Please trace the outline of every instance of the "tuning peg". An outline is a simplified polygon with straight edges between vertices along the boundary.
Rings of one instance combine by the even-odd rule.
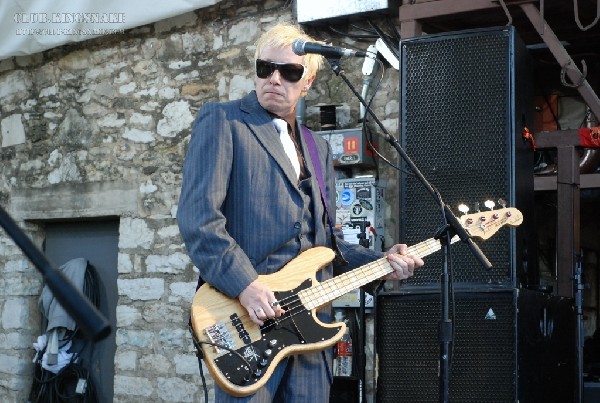
[[[480,209],[479,202],[476,202],[475,204],[475,208],[477,212],[480,212]]]
[[[501,197],[498,201],[498,204],[502,206],[503,208],[507,208],[506,207],[507,202],[503,199]]]
[[[493,210],[495,206],[495,203],[491,200],[486,200],[484,203],[485,207],[486,207],[491,210]]]
[[[462,203],[458,205],[458,210],[463,214],[467,214],[469,210],[469,208],[466,204],[462,204]]]

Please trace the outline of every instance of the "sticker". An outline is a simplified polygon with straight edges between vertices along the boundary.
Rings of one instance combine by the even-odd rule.
[[[363,187],[356,190],[356,197],[359,198],[366,199],[371,197],[371,191],[370,187]]]
[[[364,199],[359,199],[359,202],[362,207],[366,210],[370,211],[373,210],[373,206],[372,205],[368,200]]]
[[[353,216],[361,216],[363,212],[363,209],[360,204],[355,204],[352,208],[352,212]]]
[[[348,206],[352,204],[354,202],[355,198],[354,192],[350,189],[346,189],[341,192],[340,197],[340,201],[343,206]]]

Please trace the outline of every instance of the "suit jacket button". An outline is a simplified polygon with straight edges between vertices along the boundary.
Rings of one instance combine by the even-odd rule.
[[[294,228],[299,229],[301,228],[301,224],[300,222],[296,222],[294,225]]]

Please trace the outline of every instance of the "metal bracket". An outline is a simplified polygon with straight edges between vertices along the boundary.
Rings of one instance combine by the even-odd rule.
[[[567,86],[575,87],[578,91],[596,118],[600,120],[600,100],[586,79],[586,75],[579,70],[572,59],[545,20],[541,18],[539,10],[532,4],[521,4],[520,6],[539,34],[559,64],[563,69],[565,75],[568,76],[573,84],[567,84]],[[583,71],[586,72],[585,66]]]

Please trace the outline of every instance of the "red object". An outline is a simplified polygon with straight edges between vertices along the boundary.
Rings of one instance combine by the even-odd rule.
[[[358,137],[349,137],[344,139],[344,153],[347,154],[354,154],[359,152],[359,146],[360,142]]]
[[[337,356],[341,357],[348,356],[352,356],[352,345],[351,341],[344,341],[340,340],[337,344]]]
[[[530,148],[531,146],[532,151],[536,151],[536,147],[534,138],[532,134],[527,127],[524,127],[523,131],[522,132],[522,137],[525,141],[530,143]]]
[[[600,148],[600,125],[592,128],[583,128],[579,129],[580,142],[583,147],[590,148]]]

